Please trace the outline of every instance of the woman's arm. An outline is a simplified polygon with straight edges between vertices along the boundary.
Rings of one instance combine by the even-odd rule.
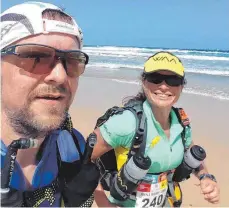
[[[98,128],[94,130],[94,132],[97,136],[97,142],[93,150],[92,156],[92,160],[94,161],[105,153],[111,150],[112,149],[113,149],[104,139],[102,136],[99,128]]]
[[[111,117],[100,127],[94,130],[94,132],[97,136],[97,142],[93,150],[92,157],[92,161],[94,161],[98,158],[102,156],[102,155],[116,147],[122,146],[126,146],[130,145],[135,134],[136,130],[136,121],[135,117],[132,112],[128,111],[126,111],[119,115],[115,115]],[[106,196],[106,195],[101,185],[99,185],[95,192],[95,200],[98,206],[103,207],[114,207],[115,205],[110,203]]]
[[[203,162],[198,169],[194,174],[199,180],[200,178],[200,186],[203,196],[204,194],[204,199],[211,203],[215,204],[219,203],[220,197],[220,191],[219,187],[217,183],[214,179],[210,178],[208,174],[209,174],[205,163]],[[203,174],[208,177],[201,177],[202,173]],[[192,142],[191,146],[195,145],[194,144],[194,142]]]
[[[92,155],[92,160],[94,161],[99,157],[105,153],[112,149],[112,148],[103,138],[99,129],[98,127],[94,132],[97,136],[97,142],[94,148]],[[98,207],[118,207],[114,204],[110,203],[101,184],[99,184],[96,189],[94,193],[95,201]]]

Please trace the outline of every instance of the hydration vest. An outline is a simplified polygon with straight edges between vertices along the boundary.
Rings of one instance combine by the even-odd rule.
[[[9,198],[3,201],[1,199],[1,206],[8,206],[12,207],[16,206],[23,207],[39,207],[44,200],[47,200],[52,207],[56,199],[55,198],[56,194],[60,193],[62,200],[60,203],[61,206],[80,207],[91,207],[93,203],[94,199],[93,193],[98,184],[99,176],[99,171],[97,167],[94,163],[83,164],[83,154],[80,148],[78,140],[76,136],[73,132],[73,128],[72,123],[69,116],[66,121],[62,127],[62,129],[67,130],[71,135],[79,154],[80,159],[71,163],[62,161],[59,152],[58,145],[56,145],[57,149],[58,176],[52,183],[46,186],[37,189],[33,191],[21,191],[11,188],[10,187],[10,191]],[[40,149],[42,152],[42,145]],[[43,147],[45,144],[44,140]]]
[[[76,195],[73,197],[75,197],[74,201],[77,201],[77,204],[72,204],[72,197],[69,192],[72,190],[67,190],[68,186],[67,184],[71,183],[72,179],[77,175],[78,175],[82,167],[82,163],[83,155],[80,149],[79,143],[77,138],[74,133],[72,133],[72,137],[77,149],[79,153],[80,159],[76,161],[72,162],[66,162],[62,161],[60,155],[59,151],[57,146],[57,155],[58,171],[58,175],[56,179],[50,184],[41,188],[37,189],[34,191],[26,191],[23,193],[24,197],[24,203],[23,201],[24,206],[29,207],[39,207],[39,206],[42,201],[42,200],[47,199],[50,203],[51,206],[54,201],[54,198],[55,194],[59,193],[61,194],[62,206],[64,205],[66,207],[70,206],[91,207],[93,203],[94,199],[94,198],[93,194],[89,192],[86,202]]]
[[[132,141],[131,147],[132,148],[128,149],[121,147],[116,148],[109,151],[96,160],[97,166],[99,167],[101,176],[100,182],[104,190],[109,191],[112,183],[113,178],[118,172],[124,164],[138,149],[146,137],[146,133],[147,131],[144,127],[146,122],[146,118],[143,112],[143,101],[135,101],[131,100],[122,107],[115,106],[107,110],[104,115],[100,117],[97,121],[95,128],[99,127],[107,121],[111,116],[121,114],[126,110],[128,110],[132,112],[136,119],[136,131]],[[172,173],[168,177],[169,188],[167,195],[167,205],[180,206],[182,202],[182,193],[180,187],[178,183],[172,181]],[[190,126],[190,122],[186,114],[182,108],[177,108],[173,107],[174,112],[175,112],[179,122],[183,128],[183,130],[181,134],[182,142],[184,146],[184,150],[188,149],[185,145],[186,141],[186,131]],[[126,157],[122,156],[126,154]]]

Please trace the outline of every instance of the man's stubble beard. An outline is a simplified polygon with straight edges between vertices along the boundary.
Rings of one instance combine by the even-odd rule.
[[[47,135],[52,131],[58,129],[62,125],[66,118],[68,110],[69,110],[69,105],[61,114],[56,108],[50,109],[50,113],[55,116],[53,117],[48,117],[49,121],[45,122],[43,120],[39,119],[39,115],[35,115],[31,109],[29,108],[29,104],[24,106],[24,107],[17,111],[6,108],[5,111],[7,117],[10,125],[13,128],[14,132],[26,138],[43,138]]]

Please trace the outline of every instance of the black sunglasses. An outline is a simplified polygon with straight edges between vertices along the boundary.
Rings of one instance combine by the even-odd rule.
[[[151,83],[158,84],[162,83],[164,80],[166,84],[170,86],[177,86],[184,85],[185,83],[185,79],[182,77],[180,77],[176,75],[165,75],[158,73],[151,73],[153,74],[148,74],[144,76],[147,81]]]
[[[4,57],[9,55],[13,55],[17,58],[13,59],[11,57],[10,61],[14,64],[28,72],[36,74],[43,74],[50,73],[55,64],[58,60],[61,61],[67,74],[72,77],[78,77],[83,73],[85,69],[85,65],[88,64],[89,56],[85,53],[79,50],[60,50],[49,46],[37,44],[21,44],[19,45],[15,45],[4,48],[1,52],[1,56]]]

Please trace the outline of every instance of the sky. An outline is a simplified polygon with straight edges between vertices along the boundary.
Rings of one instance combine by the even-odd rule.
[[[150,47],[190,49],[229,50],[229,0],[80,0],[41,0],[39,1],[52,3],[65,8],[65,11],[75,18],[77,22],[82,29],[84,34],[85,45],[100,45],[123,46]],[[12,6],[26,1],[20,0],[1,0],[1,12]]]

